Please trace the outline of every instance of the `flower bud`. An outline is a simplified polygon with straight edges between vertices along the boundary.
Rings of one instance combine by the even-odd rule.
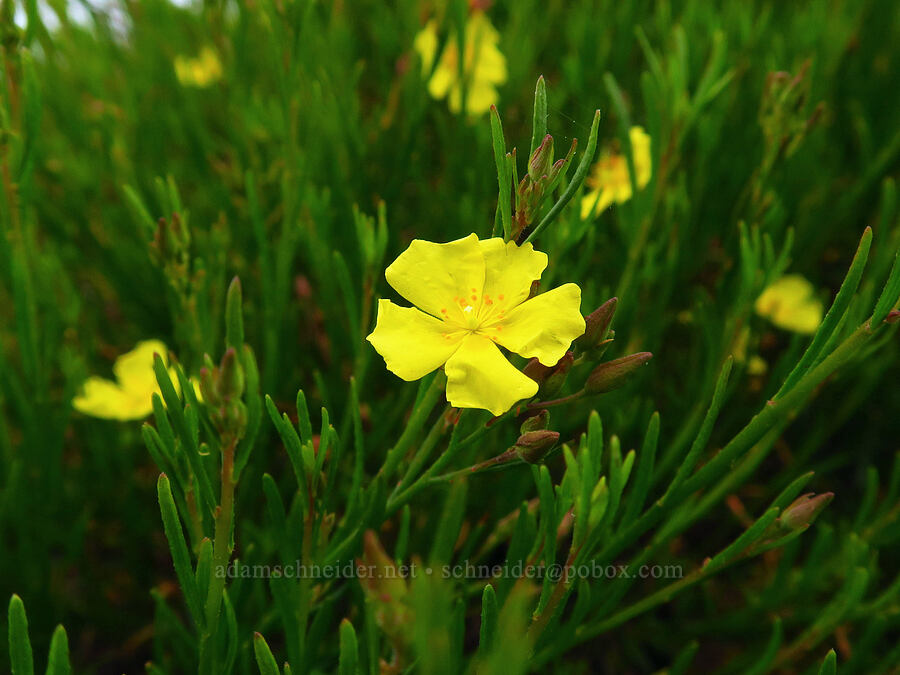
[[[536,358],[531,358],[525,366],[522,371],[525,375],[536,382],[541,385],[552,372],[554,367],[545,366]]]
[[[805,494],[798,498],[784,510],[779,519],[784,526],[791,530],[798,530],[807,528],[832,500],[835,495],[831,491],[818,495],[811,493]]]
[[[529,431],[521,435],[516,442],[514,447],[519,457],[524,461],[533,464],[539,464],[547,454],[555,445],[558,441],[560,435],[558,432],[546,430]]]
[[[604,303],[585,318],[586,327],[583,335],[575,340],[574,344],[578,349],[585,350],[589,350],[600,345],[605,339],[617,307],[617,298],[613,297]]]
[[[623,357],[598,365],[589,376],[584,387],[585,391],[589,394],[597,394],[610,392],[623,386],[634,371],[649,361],[652,357],[651,352],[640,352]]]
[[[543,430],[547,428],[549,424],[549,419],[550,415],[548,409],[542,409],[536,414],[526,419],[522,424],[520,428],[520,434],[524,434],[535,431]]]
[[[546,399],[556,395],[562,388],[566,380],[574,362],[574,355],[572,351],[567,351],[548,375],[540,386],[539,395],[542,399]]]
[[[237,358],[236,350],[232,347],[229,347],[223,356],[220,366],[220,383],[221,393],[224,398],[238,398],[243,394],[244,386],[244,376],[243,369]]]
[[[554,145],[552,136],[548,134],[544,138],[541,143],[535,150],[529,162],[528,169],[528,175],[532,181],[537,182],[549,173],[553,164]]]

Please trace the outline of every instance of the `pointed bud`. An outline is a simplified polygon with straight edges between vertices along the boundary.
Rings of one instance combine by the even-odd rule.
[[[536,414],[526,419],[522,424],[520,428],[520,434],[524,434],[535,431],[544,430],[548,428],[550,415],[548,409],[542,409]]]
[[[553,370],[544,380],[539,389],[539,396],[545,400],[557,394],[562,388],[574,363],[574,355],[572,351],[567,351],[565,355],[559,360]]]
[[[615,296],[604,303],[585,318],[586,329],[584,334],[580,337],[576,339],[574,345],[579,349],[586,351],[598,346],[606,339],[609,328],[615,313],[618,301]]]
[[[652,358],[652,354],[648,352],[639,352],[598,365],[589,376],[584,387],[585,391],[589,394],[597,394],[609,392],[619,388],[624,385],[632,374]]]
[[[828,492],[818,495],[811,493],[805,494],[798,498],[784,510],[779,519],[782,524],[791,530],[806,529],[833,499],[834,493]]]
[[[538,383],[538,385],[542,385],[545,380],[553,371],[554,367],[550,366],[545,366],[536,358],[531,358],[522,371],[526,376]]]
[[[208,365],[201,368],[199,374],[200,391],[205,402],[214,407],[218,406],[221,403],[218,395],[218,389],[215,385],[214,374],[213,376],[214,369]]]
[[[553,164],[554,149],[552,136],[548,134],[544,138],[540,145],[536,148],[529,162],[528,169],[528,175],[532,181],[537,182],[549,173]]]
[[[527,463],[536,464],[540,463],[547,454],[557,443],[560,435],[558,432],[546,430],[539,430],[525,433],[520,436],[514,447],[519,457]]]
[[[224,398],[238,398],[242,395],[244,388],[244,376],[243,369],[237,358],[237,354],[234,347],[229,347],[226,351],[222,359],[220,366],[220,383],[221,393]]]

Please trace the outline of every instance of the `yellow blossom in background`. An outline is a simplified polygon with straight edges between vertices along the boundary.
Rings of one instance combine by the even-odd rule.
[[[581,202],[581,219],[590,217],[593,208],[595,217],[614,202],[621,204],[632,198],[632,188],[629,169],[626,156],[606,149],[593,167],[591,175],[585,180],[589,190]],[[650,150],[651,137],[639,126],[633,126],[629,133],[636,176],[636,184],[639,189],[644,188],[650,180],[652,173],[652,160]]]
[[[180,55],[176,57],[174,64],[176,75],[180,83],[185,86],[206,87],[220,80],[223,74],[222,65],[216,52],[211,47],[204,47],[196,58],[191,58]]]
[[[81,393],[73,399],[73,407],[80,412],[95,417],[122,421],[143,419],[152,413],[152,395],[160,392],[153,369],[154,354],[158,353],[167,364],[167,347],[158,339],[139,342],[133,350],[119,357],[112,366],[116,381],[94,376],[89,377],[85,382]],[[169,375],[177,389],[178,382],[174,369],[169,368]]]
[[[757,314],[768,319],[776,326],[785,330],[803,334],[811,334],[815,332],[822,321],[824,308],[822,302],[815,296],[815,289],[811,283],[800,275],[786,275],[777,280],[764,290],[755,303],[755,310]]]
[[[477,10],[470,14],[465,26],[464,47],[464,77],[466,85],[466,112],[471,115],[479,115],[488,111],[498,100],[497,86],[507,82],[506,59],[498,47],[499,34],[483,11]],[[448,37],[436,65],[435,61],[438,47],[438,24],[433,18],[415,38],[414,48],[421,58],[425,75],[431,74],[428,84],[428,90],[432,97],[439,100],[449,96],[448,103],[452,112],[459,113],[461,109],[462,92],[459,63],[459,47],[457,35],[453,31]]]
[[[384,359],[389,370],[406,381],[416,380],[444,365],[447,378],[446,396],[453,407],[482,408],[500,416],[518,401],[536,395],[539,385],[514,367],[502,354],[498,345],[526,357],[535,357],[545,366],[554,366],[565,353],[573,340],[585,332],[585,323],[580,310],[581,290],[571,282],[529,299],[532,282],[539,279],[548,262],[547,255],[526,244],[521,246],[495,238],[480,240],[476,234],[445,244],[416,240],[387,268],[385,276],[392,288],[417,307],[401,307],[386,299],[379,300],[376,328],[367,338]]]

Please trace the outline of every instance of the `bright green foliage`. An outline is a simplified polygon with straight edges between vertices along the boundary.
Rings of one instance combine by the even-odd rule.
[[[894,0],[835,3],[497,0],[487,9],[509,72],[491,112],[474,118],[432,98],[414,43],[427,18],[436,18],[439,54],[451,37],[464,49],[468,1],[400,0],[74,3],[0,0],[0,589],[10,600],[0,664],[21,675],[47,664],[47,675],[142,671],[156,675],[600,672],[889,673],[900,663],[900,453],[900,305],[900,206],[898,202],[900,26]],[[383,270],[415,238],[444,243],[473,233],[533,244],[551,258],[540,285],[578,284],[589,330],[553,368],[513,356],[512,364],[540,383],[539,394],[501,416],[447,405],[442,370],[408,384],[391,375],[368,342],[379,297],[396,299]],[[73,411],[71,401],[89,374],[109,378],[115,358],[148,338],[162,340],[172,353],[154,362],[153,416],[142,424],[94,419]],[[788,273],[808,278],[827,312],[813,336],[783,332],[754,311],[760,292]],[[615,155],[626,165],[630,196],[587,220],[579,213],[597,162]],[[641,186],[631,139],[634,126],[650,135],[651,178]]]

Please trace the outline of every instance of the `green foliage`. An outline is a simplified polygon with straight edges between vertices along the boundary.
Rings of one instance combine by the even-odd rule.
[[[487,11],[508,64],[491,113],[472,117],[431,98],[415,38],[428,18],[436,19],[438,48],[466,48],[467,2],[267,2],[11,3],[0,2],[0,577],[10,602],[2,661],[16,674],[35,672],[34,654],[48,654],[47,674],[119,672],[178,673],[517,673],[536,672],[889,673],[899,664],[900,388],[900,205],[897,198],[900,29],[890,0],[851,3],[496,1]],[[532,245],[550,256],[540,287],[578,283],[589,330],[556,366],[513,362],[540,383],[539,395],[501,416],[448,406],[442,370],[407,384],[388,372],[368,341],[380,297],[396,299],[383,270],[414,238],[445,242],[473,233]],[[143,424],[96,419],[73,410],[73,400],[91,374],[109,378],[115,358],[152,337],[172,351],[156,357],[152,418]],[[805,275],[828,310],[814,335],[781,331],[754,310],[762,290],[785,273]],[[595,217],[580,217],[596,160],[621,155],[632,193]],[[178,78],[177,62],[214,52],[222,71],[205,84]],[[650,135],[650,181],[640,186],[633,126]],[[463,107],[471,84],[460,59]]]

